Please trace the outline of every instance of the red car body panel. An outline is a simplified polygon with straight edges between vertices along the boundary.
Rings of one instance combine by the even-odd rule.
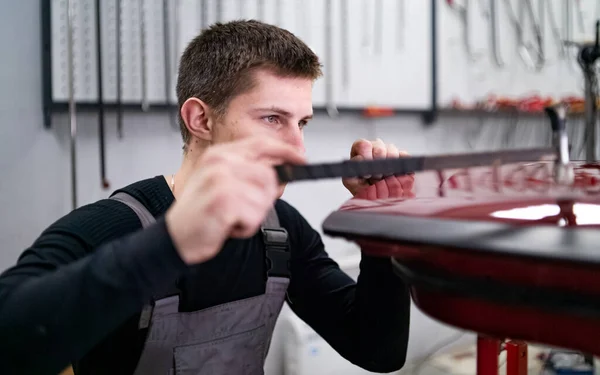
[[[391,258],[398,274],[410,284],[413,301],[424,313],[440,321],[460,328],[503,339],[509,338],[558,346],[600,355],[600,230],[600,164],[573,163],[575,178],[573,184],[563,185],[554,182],[554,164],[550,162],[536,162],[491,167],[418,173],[411,177],[405,177],[402,186],[413,185],[411,189],[374,191],[379,188],[374,184],[345,204],[328,218],[323,225],[325,233],[355,241],[366,255]],[[537,246],[535,238],[528,240],[528,245],[514,244],[526,249],[518,254],[486,247],[488,243],[474,236],[471,244],[465,247],[465,240],[445,244],[421,238],[416,240],[390,224],[394,218],[419,219],[430,233],[432,238],[436,238],[436,223],[451,222],[463,231],[477,223],[498,223],[506,225],[506,233],[497,230],[492,236],[511,235],[526,227],[550,227],[565,245],[557,246],[560,256]],[[577,257],[579,248],[570,248],[569,236],[589,236],[588,248],[594,250],[596,234],[598,241],[598,257],[596,262],[594,251],[587,253],[587,258]],[[477,248],[478,241],[485,245]]]

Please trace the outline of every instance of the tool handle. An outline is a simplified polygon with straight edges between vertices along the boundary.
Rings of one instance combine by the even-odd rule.
[[[422,170],[424,162],[424,157],[412,157],[400,159],[396,158],[373,160],[363,160],[361,161],[349,160],[337,163],[328,163],[305,165],[281,165],[275,167],[279,180],[284,183],[293,181],[322,179],[339,177],[343,178],[358,177],[374,175],[382,175],[386,176],[397,175],[403,175]]]

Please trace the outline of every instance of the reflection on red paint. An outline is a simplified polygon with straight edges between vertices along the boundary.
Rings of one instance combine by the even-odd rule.
[[[470,193],[488,193],[492,192],[505,194],[516,193],[522,193],[526,191],[532,191],[538,193],[545,193],[553,189],[561,189],[562,191],[579,190],[587,194],[595,194],[600,193],[600,166],[595,164],[587,164],[574,167],[575,180],[571,186],[557,186],[553,179],[553,164],[549,162],[540,162],[515,165],[507,165],[502,167],[494,166],[483,168],[474,168],[461,170],[452,174],[445,180],[439,180],[439,186],[452,190],[458,190]]]
[[[414,187],[408,191],[398,190],[386,195],[377,194],[377,189],[375,185],[367,187],[363,193],[345,203],[340,210],[367,210],[380,213],[427,217],[449,218],[471,220],[503,221],[526,225],[534,224],[571,225],[600,225],[600,220],[588,219],[598,213],[595,198],[600,192],[600,164],[574,163],[574,182],[569,185],[560,185],[554,182],[554,164],[550,162],[533,162],[517,164],[436,171],[421,172],[414,175]],[[553,214],[544,216],[541,206],[553,206]],[[513,216],[497,214],[517,210]],[[573,203],[579,203],[579,209],[573,212]]]

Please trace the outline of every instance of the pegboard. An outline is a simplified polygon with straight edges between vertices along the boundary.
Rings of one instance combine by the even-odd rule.
[[[452,1],[439,0],[439,55],[438,64],[440,80],[439,85],[439,106],[448,106],[455,98],[468,106],[484,100],[490,95],[512,98],[522,98],[534,95],[548,96],[557,100],[569,96],[583,97],[584,88],[583,73],[577,62],[577,47],[564,47],[563,41],[590,42],[594,40],[595,22],[600,16],[599,2],[591,0],[497,0],[475,1],[456,0]],[[543,39],[544,63],[537,66],[527,64],[521,57],[518,39],[518,31],[513,20],[523,14],[522,33],[532,60],[536,62],[537,56],[536,34],[534,25],[538,26]],[[495,3],[498,60],[496,59],[492,42],[492,16],[491,7]],[[468,20],[469,26],[465,34],[465,25],[458,9],[469,3]],[[469,38],[470,55],[465,41],[465,35]],[[529,3],[533,12],[526,11]]]
[[[123,103],[154,104],[167,102],[167,83],[170,87],[168,101],[174,103],[174,97],[176,57],[174,46],[175,36],[172,30],[168,30],[165,43],[165,25],[173,25],[175,2],[158,0],[102,0],[100,4],[101,26],[101,52],[103,100],[106,103],[116,103],[118,93],[118,75],[120,70],[120,95]],[[95,0],[73,0],[73,55],[75,98],[78,103],[93,103],[98,101],[98,55],[96,25],[96,16],[97,12]],[[52,0],[51,13],[51,31],[52,101],[57,102],[68,102],[68,53],[67,0]],[[170,75],[167,77],[166,67],[171,67]],[[120,21],[116,15],[120,11]],[[169,21],[165,24],[165,14]],[[165,49],[171,50],[165,55]],[[116,39],[120,36],[120,42]]]
[[[431,16],[430,1],[403,0],[102,0],[100,8],[101,24],[102,101],[106,104],[115,104],[120,93],[120,102],[146,109],[165,104],[172,105],[176,104],[175,85],[179,57],[190,40],[209,24],[237,19],[257,19],[286,28],[304,40],[320,57],[324,65],[324,76],[315,83],[313,97],[315,107],[331,106],[360,109],[370,106],[383,106],[400,110],[425,111],[431,107]],[[77,103],[93,104],[98,102],[96,15],[96,0],[71,0],[73,4],[74,32],[74,63],[75,99]],[[51,103],[68,103],[68,72],[67,49],[68,37],[66,0],[52,0],[50,15],[51,38],[50,42],[51,78]]]

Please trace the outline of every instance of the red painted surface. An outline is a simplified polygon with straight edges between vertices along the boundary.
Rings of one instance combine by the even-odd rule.
[[[504,222],[516,225],[543,225],[560,226],[567,230],[573,227],[600,228],[600,164],[575,163],[575,182],[567,186],[558,185],[552,180],[553,164],[540,162],[462,170],[416,173],[410,189],[383,189],[375,184],[357,198],[348,201],[340,210],[356,210],[385,215],[392,215]],[[411,292],[414,302],[424,313],[444,323],[476,332],[483,336],[534,342],[577,350],[600,356],[600,313],[597,318],[533,307],[497,302],[492,298],[471,298],[464,295],[454,295],[412,285]],[[515,288],[522,286],[537,286],[560,292],[575,292],[600,299],[600,271],[592,266],[537,259],[534,254],[528,258],[515,258],[511,256],[432,246],[411,246],[400,241],[388,242],[371,239],[358,239],[358,243],[365,254],[386,257],[393,257],[412,271],[430,270],[458,276],[500,281]],[[523,363],[516,362],[513,374],[523,374]],[[491,367],[492,359],[486,359],[479,375],[487,374],[483,368]],[[517,355],[523,348],[517,343],[511,355]],[[376,189],[387,193],[387,195],[375,194]]]
[[[575,318],[571,316],[543,310],[473,299],[417,288],[413,288],[411,292],[413,300],[419,309],[434,319],[456,327],[492,337],[509,337],[529,342],[539,343],[578,350],[598,356],[600,355],[600,318],[580,317]]]
[[[481,252],[462,252],[455,249],[431,246],[422,246],[416,247],[395,243],[386,243],[373,240],[356,240],[362,250],[370,255],[385,257],[394,257],[403,264],[415,269],[424,268],[435,270],[449,271],[462,276],[503,281],[516,286],[525,285],[551,288],[558,291],[567,291],[586,293],[595,298],[600,298],[600,270],[596,267],[552,261],[543,261],[534,257],[528,258],[518,258]]]
[[[600,164],[574,163],[575,182],[568,186],[557,185],[553,180],[553,164],[549,162],[538,162],[489,167],[472,168],[468,170],[446,170],[438,172],[423,172],[404,179],[415,179],[411,190],[390,190],[388,195],[375,194],[376,186],[370,186],[357,198],[349,200],[339,210],[359,210],[384,214],[457,219],[497,221],[513,223],[520,225],[538,225],[542,224],[568,226],[600,227]]]

